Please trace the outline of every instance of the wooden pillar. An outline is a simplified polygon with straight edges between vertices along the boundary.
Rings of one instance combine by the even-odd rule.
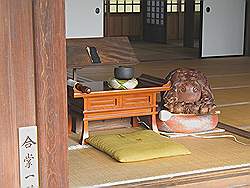
[[[0,102],[1,106],[0,111],[0,187],[5,188],[18,188],[20,180],[19,173],[18,135],[18,127],[25,127],[35,125],[35,100],[34,67],[33,44],[33,38],[32,31],[33,33],[32,18],[32,1],[28,0],[1,0],[0,5],[0,93]]]
[[[67,112],[66,89],[66,65],[65,50],[66,48],[64,14],[64,0],[34,0],[33,8],[34,12],[34,32],[35,64],[36,98],[36,114],[38,130],[39,148],[39,161],[40,183],[40,188],[68,187],[68,174],[67,151]]]
[[[110,20],[110,1],[106,1],[106,6],[105,5],[105,0],[104,2],[104,11],[103,9],[104,13],[104,36],[107,37],[109,36],[109,28],[110,22],[109,24]],[[105,13],[105,8],[106,8],[106,12]]]
[[[245,1],[247,2],[246,16],[246,20],[245,24],[246,22],[245,28],[246,26],[245,31],[246,31],[245,34],[245,55],[250,56],[250,0]]]
[[[184,30],[183,43],[184,47],[194,47],[194,21],[195,11],[194,7],[195,5],[194,0],[185,0],[185,4],[184,21]]]

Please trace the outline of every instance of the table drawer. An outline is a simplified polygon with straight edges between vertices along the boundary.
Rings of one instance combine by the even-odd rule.
[[[119,111],[114,110],[106,111],[105,113],[103,112],[85,113],[84,118],[84,120],[89,120],[87,121],[96,120],[101,120],[117,118],[123,118],[128,117],[139,116],[152,115],[154,113],[150,107],[148,108],[135,109],[117,110]]]
[[[149,93],[145,94],[137,94],[123,95],[122,98],[122,106],[125,107],[133,107],[131,106],[137,107],[144,106],[148,106],[152,104],[152,94],[148,94]]]
[[[120,98],[119,96],[115,97],[114,96],[110,97],[112,96],[109,96],[105,97],[99,97],[89,98],[83,102],[87,103],[84,105],[86,105],[86,109],[84,110],[97,110],[110,109],[114,109],[120,106]]]

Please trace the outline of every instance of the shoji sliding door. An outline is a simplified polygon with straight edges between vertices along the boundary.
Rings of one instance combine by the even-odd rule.
[[[245,18],[245,14],[246,0],[203,0],[202,15],[202,36],[201,53],[201,57],[229,56],[239,55],[243,55],[244,51],[244,38]]]
[[[104,4],[103,0],[65,0],[65,8],[66,30],[66,38],[84,38],[103,37],[104,33],[103,25],[104,23],[104,8]]]

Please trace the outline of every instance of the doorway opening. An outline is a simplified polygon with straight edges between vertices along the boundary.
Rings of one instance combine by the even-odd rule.
[[[200,35],[201,21],[200,17],[201,5],[201,0],[195,0],[193,3],[193,12],[194,10],[193,18],[188,18],[193,20],[193,26],[191,35],[186,37],[192,37],[194,41],[192,46],[184,47],[184,32],[187,32],[184,27],[186,4],[185,0],[143,0],[141,1],[131,1],[133,3],[136,3],[137,9],[132,9],[128,12],[126,12],[126,8],[121,8],[121,1],[106,1],[105,7],[105,36],[128,36],[134,48],[139,48],[139,51],[148,51],[154,54],[158,54],[158,57],[153,58],[152,61],[164,60],[168,61],[172,59],[198,59],[200,55],[199,43],[200,45]],[[139,56],[139,60],[143,62],[145,58]],[[123,1],[125,3],[130,1]],[[130,5],[125,5],[125,7]]]
[[[165,8],[166,24],[170,27],[165,28],[165,41],[158,41],[164,37],[155,37],[157,41],[147,41],[144,37],[144,17],[143,6],[146,1],[137,1],[112,0],[106,1],[105,10],[105,36],[114,37],[127,36],[131,43],[141,64],[136,67],[137,74],[146,73],[154,74],[156,76],[163,78],[167,72],[178,66],[190,66],[200,69],[213,77],[220,78],[224,70],[229,76],[236,71],[232,68],[231,70],[223,68],[223,62],[225,67],[227,62],[222,61],[218,66],[216,61],[216,68],[213,67],[201,66],[201,61],[198,57],[199,49],[199,31],[197,33],[195,40],[194,47],[190,48],[183,48],[184,16],[185,6],[184,1],[179,1],[175,0],[165,1],[164,8]],[[79,140],[79,134],[74,134],[69,141],[70,149],[70,179],[71,186],[84,185],[107,185],[111,186],[113,184],[105,184],[105,182],[115,182],[121,179],[120,184],[125,179],[139,179],[149,175],[144,173],[146,168],[150,172],[158,172],[169,168],[159,168],[152,171],[153,163],[141,163],[137,166],[129,165],[122,165],[114,161],[108,156],[92,148],[88,148],[83,150],[78,150],[77,147],[84,147],[76,144]],[[78,70],[79,78],[86,82],[105,80],[113,76],[113,66],[109,66],[101,67],[93,66]],[[93,122],[89,127],[96,131],[101,132],[104,126],[110,128],[109,133],[114,133],[119,129],[124,127],[128,130],[129,119],[115,119],[117,120]],[[162,21],[156,17],[158,12],[160,17],[161,12],[156,10],[157,7],[160,8],[161,2],[153,4],[150,0],[150,19],[154,19],[154,24]],[[197,0],[197,10],[195,14],[197,17],[197,28],[193,31],[199,30],[199,22],[200,10]],[[80,132],[82,122],[80,117],[77,121],[80,126],[75,128]],[[154,29],[146,36],[150,38],[150,33],[154,33]],[[162,164],[169,165],[166,160]],[[180,172],[182,169],[184,165],[180,165]],[[173,162],[173,168],[177,166]],[[158,177],[155,173],[152,177]],[[217,85],[221,87],[226,85]],[[197,60],[193,61],[194,57]],[[138,168],[140,166],[143,168]]]

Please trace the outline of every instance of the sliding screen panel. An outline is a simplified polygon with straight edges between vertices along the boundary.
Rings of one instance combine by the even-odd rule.
[[[239,55],[243,55],[244,51],[244,36],[245,20],[245,16],[246,0],[203,0],[202,15],[202,38],[201,53],[201,57],[231,56]]]
[[[104,15],[103,10],[104,10],[103,5],[103,0],[65,0],[65,10],[66,32],[66,38],[88,38],[103,37],[103,19]]]

